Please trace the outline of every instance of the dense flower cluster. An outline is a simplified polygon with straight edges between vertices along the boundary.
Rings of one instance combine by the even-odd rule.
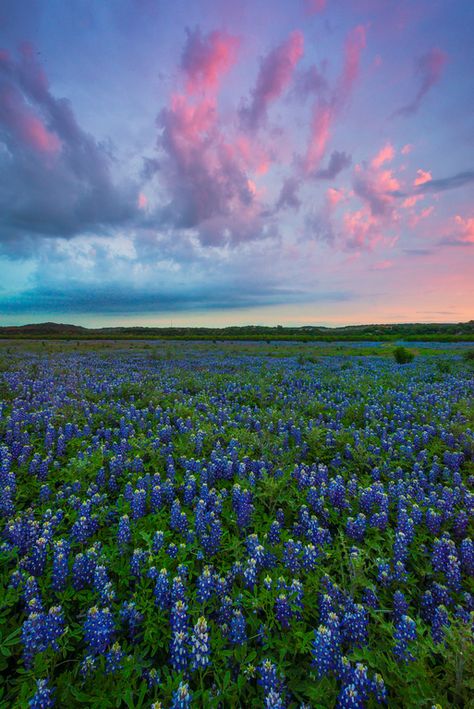
[[[469,637],[473,614],[474,545],[470,533],[474,508],[474,435],[466,411],[474,389],[473,373],[456,355],[420,357],[403,367],[384,357],[322,356],[317,363],[276,346],[266,355],[246,344],[245,355],[213,347],[183,345],[173,357],[146,350],[99,353],[16,354],[0,372],[0,569],[5,591],[4,616],[8,630],[1,656],[12,677],[19,669],[29,690],[20,695],[18,678],[8,684],[8,706],[50,707],[100,704],[100,691],[129,690],[147,706],[301,706],[367,707],[375,703],[399,706],[405,699],[395,677],[435,666],[428,697],[413,694],[427,682],[406,682],[412,705],[450,704],[452,673],[438,665]],[[382,666],[385,680],[374,671]]]

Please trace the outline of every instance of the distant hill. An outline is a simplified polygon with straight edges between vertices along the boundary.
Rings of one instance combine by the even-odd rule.
[[[20,326],[16,326],[0,327],[0,337],[51,337],[55,335],[62,336],[79,336],[88,333],[90,329],[80,326],[65,324],[61,324],[50,322],[45,323],[31,324]]]
[[[354,341],[390,341],[399,340],[416,341],[474,341],[474,319],[464,323],[427,323],[354,325],[332,328],[321,326],[284,327],[280,326],[272,327],[250,325],[241,327],[233,326],[222,328],[198,328],[167,327],[163,328],[145,327],[120,327],[92,329],[74,325],[49,322],[29,325],[0,327],[0,339],[134,339],[230,340],[262,340],[266,341],[287,340],[310,341],[314,340],[333,341],[341,340]]]

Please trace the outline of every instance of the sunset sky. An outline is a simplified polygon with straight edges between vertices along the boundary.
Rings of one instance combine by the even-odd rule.
[[[0,7],[0,325],[50,320],[88,325],[349,324],[353,323],[470,320],[474,315],[474,4],[470,0],[167,0],[2,0]]]

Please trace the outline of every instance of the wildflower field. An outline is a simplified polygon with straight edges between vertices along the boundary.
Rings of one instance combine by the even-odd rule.
[[[472,648],[474,552],[472,518],[474,507],[474,367],[458,350],[421,349],[411,363],[397,365],[388,348],[326,349],[309,345],[184,343],[123,346],[54,344],[1,348],[0,361],[0,707],[244,707],[444,707],[474,707],[474,662]]]

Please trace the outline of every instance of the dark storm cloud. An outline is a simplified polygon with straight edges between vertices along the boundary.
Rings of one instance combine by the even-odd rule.
[[[15,250],[19,241],[28,236],[41,235],[68,237],[92,229],[98,234],[105,227],[126,222],[136,213],[137,192],[134,185],[116,185],[112,175],[114,157],[110,149],[97,141],[79,126],[69,102],[65,99],[57,99],[51,93],[46,75],[38,63],[36,51],[29,45],[23,45],[16,60],[6,51],[0,51],[0,171],[2,175],[0,186],[0,240],[8,250]]]

